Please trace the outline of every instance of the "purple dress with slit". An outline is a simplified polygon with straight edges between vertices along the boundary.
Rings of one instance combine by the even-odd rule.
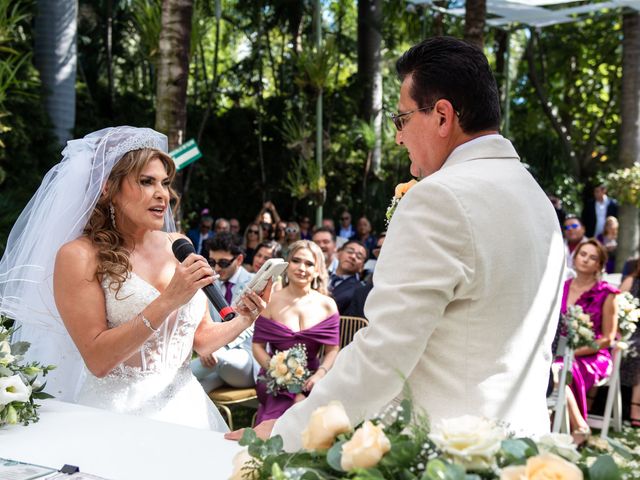
[[[586,419],[587,411],[587,393],[591,387],[611,374],[612,368],[611,352],[607,349],[601,349],[596,354],[575,357],[572,368],[573,381],[570,387],[575,397],[582,416]],[[602,312],[605,301],[610,294],[618,294],[619,290],[604,281],[598,281],[591,289],[582,293],[574,304],[580,306],[590,317],[595,335],[595,339],[602,337]],[[562,302],[561,313],[565,314],[567,310],[567,301],[572,278],[565,282]],[[562,364],[562,359],[555,362]]]
[[[323,345],[334,346],[339,344],[339,313],[336,313],[310,328],[295,332],[288,327],[271,319],[259,316],[255,323],[253,338],[253,343],[267,343],[267,352],[272,355],[278,351],[283,351],[297,344],[305,344],[307,352],[307,367],[313,374],[319,367],[318,352]],[[257,414],[256,423],[258,424],[265,420],[278,418],[293,404],[295,395],[285,391],[275,396],[267,393],[265,383],[259,380],[256,385],[257,395],[260,403]],[[265,370],[261,368],[259,373],[260,377],[265,374]]]

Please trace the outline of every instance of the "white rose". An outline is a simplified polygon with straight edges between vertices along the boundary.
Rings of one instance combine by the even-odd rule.
[[[29,400],[31,393],[31,386],[25,385],[19,375],[12,375],[14,376],[0,378],[0,405],[6,405],[14,401],[21,402],[26,402]]]
[[[554,453],[572,462],[576,462],[581,457],[577,450],[577,447],[573,440],[572,436],[567,434],[551,433],[541,437],[537,443],[541,450],[544,451]]]
[[[505,437],[505,433],[501,427],[486,419],[473,416],[467,415],[451,419],[444,419],[434,426],[429,436],[434,443],[440,448],[450,460],[461,465],[470,470],[485,469],[491,467],[495,461],[495,456],[501,446],[501,442]]]
[[[302,445],[304,449],[310,450],[330,448],[333,444],[337,435],[351,431],[352,427],[350,421],[342,404],[337,401],[332,401],[326,406],[320,407],[314,411],[311,415],[308,425],[302,433]]]
[[[299,363],[295,358],[289,358],[287,361],[287,365],[291,370],[295,370],[298,367]]]
[[[591,338],[593,335],[593,331],[586,327],[581,327],[578,329],[578,333],[585,338]]]
[[[232,461],[233,463],[233,472],[229,480],[253,480],[259,478],[259,475],[254,470],[248,470],[244,467],[249,467],[250,463],[253,458],[248,452],[248,448],[244,448],[235,455]]]
[[[390,450],[391,446],[390,442],[380,427],[373,425],[371,421],[366,421],[354,434],[352,438],[342,445],[341,467],[347,471],[356,468],[369,468],[377,465],[383,456]]]

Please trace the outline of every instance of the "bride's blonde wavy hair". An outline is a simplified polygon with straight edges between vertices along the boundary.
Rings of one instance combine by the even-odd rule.
[[[130,253],[124,246],[124,238],[113,224],[110,213],[113,198],[121,191],[123,181],[130,175],[137,180],[143,169],[154,159],[159,159],[165,167],[169,180],[173,182],[176,172],[175,164],[169,155],[159,150],[151,148],[144,148],[127,152],[114,166],[106,182],[105,193],[101,195],[85,228],[83,233],[97,249],[98,264],[95,275],[97,280],[101,283],[106,274],[111,279],[109,287],[118,292],[131,270]],[[169,190],[171,207],[177,206],[178,198],[177,194],[170,185]]]

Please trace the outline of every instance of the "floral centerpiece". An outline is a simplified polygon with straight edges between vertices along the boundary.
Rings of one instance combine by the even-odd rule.
[[[266,384],[267,393],[275,396],[282,391],[287,391],[290,393],[301,393],[303,385],[310,375],[307,365],[307,354],[306,347],[302,344],[297,344],[286,350],[278,352],[271,357],[268,369],[264,375],[257,377]]]
[[[632,352],[631,355],[634,356],[638,353],[634,350],[627,349],[627,343],[635,332],[637,328],[637,324],[640,317],[640,308],[639,310],[640,301],[628,292],[624,292],[616,296],[618,328],[620,334],[620,338],[618,344],[622,349],[623,353]]]
[[[302,435],[303,450],[293,453],[284,452],[282,438],[276,436],[265,441],[258,439],[252,429],[246,430],[240,444],[246,446],[234,459],[234,472],[230,480],[251,479],[349,479],[467,480],[498,479],[502,480],[565,479],[620,479],[621,471],[611,455],[591,450],[589,463],[577,450],[570,435],[562,434],[549,434],[536,441],[529,438],[517,438],[507,433],[504,426],[489,420],[472,416],[443,420],[430,429],[426,416],[412,413],[411,401],[404,400],[401,405],[353,429],[341,404],[335,401],[315,411]]]
[[[595,340],[595,336],[592,323],[589,315],[584,312],[581,306],[577,305],[568,306],[566,313],[562,317],[564,328],[568,346],[574,350],[581,347],[598,348]]]
[[[38,384],[37,379],[39,374],[46,376],[48,372],[55,368],[54,366],[43,366],[37,362],[23,363],[23,356],[29,348],[29,342],[20,342],[10,343],[10,339],[15,330],[6,326],[8,321],[0,316],[0,427],[6,424],[15,424],[20,423],[27,425],[31,422],[37,422],[39,405],[35,403],[35,399],[53,398],[43,391],[46,384]]]
[[[391,203],[387,209],[385,214],[387,227],[388,226],[395,211],[399,203],[403,196],[407,193],[409,189],[413,187],[417,182],[414,178],[410,181],[405,183],[401,183],[397,185],[395,189],[394,196],[391,201]]]

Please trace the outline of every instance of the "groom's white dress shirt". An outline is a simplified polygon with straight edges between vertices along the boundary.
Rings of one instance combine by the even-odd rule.
[[[357,334],[353,342],[340,353],[331,371],[317,384],[308,399],[292,407],[277,422],[272,433],[283,435],[286,450],[301,448],[300,434],[314,410],[334,399],[342,402],[353,424],[376,414],[401,394],[406,377],[416,404],[427,412],[432,422],[469,413],[506,422],[514,432],[538,435],[550,430],[545,395],[551,358],[551,344],[558,319],[563,279],[564,246],[556,215],[546,195],[524,167],[511,143],[500,135],[486,135],[456,147],[439,171],[423,179],[402,198],[394,215],[374,273],[374,286],[364,308],[371,325]]]

